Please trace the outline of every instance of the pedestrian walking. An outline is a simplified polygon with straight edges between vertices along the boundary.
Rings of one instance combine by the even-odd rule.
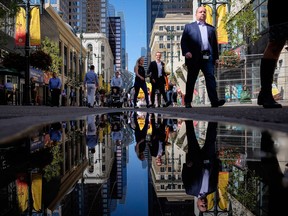
[[[70,106],[75,106],[76,100],[76,94],[75,90],[73,86],[71,86],[71,90],[69,96],[70,102]]]
[[[97,75],[96,74],[94,70],[96,66],[92,65],[91,64],[90,69],[85,75],[84,80],[84,85],[87,90],[87,94],[88,106],[89,108],[93,108],[94,103],[95,99],[95,95],[96,89],[97,89],[99,84]]]
[[[33,105],[36,105],[37,101],[36,100],[37,92],[35,78],[33,77],[30,78],[30,83],[31,97],[31,101]]]
[[[138,58],[134,67],[135,76],[134,89],[135,90],[133,104],[134,102],[134,108],[138,108],[137,103],[137,99],[139,92],[140,88],[142,89],[145,95],[146,105],[147,109],[148,108],[152,106],[149,104],[149,96],[147,86],[145,79],[145,70],[143,66],[144,62],[144,57],[142,56],[139,58]]]
[[[67,104],[67,95],[65,87],[62,91],[61,96],[61,104],[62,106],[66,106]]]
[[[281,7],[282,1],[278,0],[268,0],[268,11],[269,33],[269,41],[265,49],[263,56],[261,60],[260,71],[261,89],[259,93],[257,103],[265,108],[282,108],[282,105],[276,102],[273,97],[272,92],[272,86],[274,74],[280,54],[288,38],[288,16],[285,16],[286,12],[286,7]],[[281,16],[278,14],[284,14]]]
[[[151,74],[150,78],[151,86],[152,84],[151,99],[151,103],[154,108],[155,106],[155,98],[156,90],[158,89],[163,98],[165,102],[166,103],[162,106],[164,107],[168,107],[172,102],[173,101],[168,101],[167,96],[165,91],[166,79],[167,75],[165,71],[165,65],[163,61],[161,60],[161,56],[162,56],[161,52],[156,52],[156,60],[152,61],[149,66],[148,73]]]
[[[121,90],[123,86],[123,81],[121,76],[119,75],[121,75],[120,71],[116,71],[115,74],[111,80],[111,85],[112,89],[114,87],[119,87],[120,89]]]
[[[191,104],[195,85],[200,69],[203,73],[205,78],[206,83],[206,87],[210,101],[212,107],[216,107],[223,106],[226,100],[219,100],[218,95],[216,89],[216,82],[214,74],[214,70],[215,64],[218,64],[219,55],[218,50],[218,45],[215,28],[205,22],[206,18],[206,11],[205,7],[201,6],[196,11],[196,21],[185,25],[181,40],[182,55],[185,56],[185,63],[188,69],[186,88],[185,103],[185,108],[192,108]]]
[[[51,95],[51,107],[55,106],[59,107],[59,102],[61,91],[62,83],[59,77],[57,77],[57,73],[55,72],[53,72],[53,74],[52,78],[49,79],[49,88]]]

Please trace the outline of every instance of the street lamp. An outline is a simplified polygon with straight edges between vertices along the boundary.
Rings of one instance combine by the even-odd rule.
[[[100,68],[100,64],[99,59],[102,57],[98,54],[99,55],[94,54],[95,58],[97,58],[98,68],[98,73],[97,71],[98,75],[98,79],[99,78]]]
[[[174,30],[170,27],[171,28],[165,27],[165,29],[167,32],[170,38],[170,54],[171,70],[171,78],[174,78],[173,65],[174,61],[173,63],[173,58],[176,57],[178,58],[180,56],[174,56],[173,47],[173,43],[175,30]]]
[[[25,54],[26,62],[25,77],[25,81],[23,99],[23,105],[31,105],[30,88],[30,21],[31,17],[30,12],[31,6],[41,6],[41,10],[42,12],[42,8],[44,1],[45,0],[41,0],[41,5],[37,4],[33,4],[33,5],[30,4],[30,0],[26,0],[26,4],[20,5],[18,6],[23,7],[25,7],[26,13],[26,22],[25,41]]]
[[[198,6],[212,4],[212,12],[213,22],[213,26],[217,27],[216,26],[217,22],[216,21],[217,5],[220,4],[229,4],[229,1],[231,0],[216,1],[218,0],[198,0]]]
[[[25,79],[24,98],[24,105],[31,105],[30,90],[30,0],[27,0],[26,3],[26,31],[25,38],[26,36],[25,43],[25,54],[26,62]]]
[[[83,36],[83,32],[81,28],[80,35],[80,55],[79,70],[79,74],[81,78],[82,76],[82,66],[83,68],[82,61],[82,50]]]
[[[217,13],[217,5],[221,5],[226,4],[229,6],[229,2],[230,4],[231,0],[224,0],[220,1],[214,0],[198,0],[198,6],[205,5],[213,4],[212,5],[212,10],[213,26],[216,27],[217,27],[217,19],[216,21]],[[221,72],[220,70],[218,71],[216,67],[215,73],[216,75],[218,80],[220,80],[221,76]],[[221,85],[218,85],[217,88],[219,92],[224,92],[222,91],[221,90]],[[230,11],[230,9],[228,6],[228,11]],[[219,22],[221,21],[220,19]],[[221,44],[220,47],[221,49]]]

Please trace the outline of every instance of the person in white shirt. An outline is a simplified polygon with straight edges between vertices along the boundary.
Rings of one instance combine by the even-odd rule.
[[[121,76],[119,75],[121,75],[120,71],[116,71],[115,76],[112,78],[111,83],[111,87],[119,87],[121,90],[123,86],[123,81]]]

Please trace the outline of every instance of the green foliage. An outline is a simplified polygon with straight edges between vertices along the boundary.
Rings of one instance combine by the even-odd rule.
[[[239,66],[240,62],[240,57],[237,53],[232,50],[226,50],[222,52],[219,58],[219,66],[220,66],[228,68],[234,68]]]
[[[254,171],[247,169],[246,171],[236,170],[236,169],[232,171],[234,172],[230,172],[229,179],[228,187],[227,189],[229,194],[233,196],[237,200],[248,209],[253,212],[255,209],[257,201],[257,197],[258,193],[260,178],[256,175],[255,171]]]
[[[1,7],[0,5],[0,19],[2,19],[6,17],[15,17],[15,16],[19,9],[19,4],[23,3],[23,1],[21,0],[0,0],[0,3],[6,7]],[[1,27],[7,23],[1,22]]]
[[[14,18],[17,13],[19,9],[19,8],[18,4],[24,2],[21,0],[0,0],[0,27],[2,30],[5,29],[14,28],[14,23],[11,18]],[[8,44],[7,43],[7,38],[8,38],[5,32],[1,31],[0,32],[0,45]]]
[[[51,40],[47,37],[45,37],[45,38],[41,43],[41,50],[46,53],[49,54],[52,60],[52,63],[50,67],[49,68],[50,71],[54,72],[58,72],[60,67],[62,63],[62,60],[59,56],[59,52],[60,54],[58,43],[55,42]]]
[[[51,163],[44,168],[44,177],[47,181],[48,182],[54,178],[58,177],[60,176],[61,166],[62,161],[63,163],[63,158],[60,149],[60,147],[57,142],[56,145],[57,146],[52,147],[51,150],[51,154],[53,155],[53,159]]]
[[[3,62],[3,66],[7,67],[8,68],[12,68],[17,70],[18,72],[23,71],[25,70],[26,66],[26,58],[20,54],[18,53],[6,53],[8,54],[4,55]]]
[[[225,26],[227,32],[229,37],[229,42],[231,43],[232,47],[244,45],[246,47],[248,43],[249,42],[253,43],[259,38],[257,26],[257,22],[256,15],[253,10],[253,6],[252,3],[247,3],[245,7],[236,14],[228,13],[225,18],[224,16],[224,20],[227,24]],[[233,0],[231,4],[245,4],[243,0]]]
[[[31,66],[32,66],[41,70],[49,70],[52,64],[52,59],[50,55],[41,50],[37,50],[31,54],[30,62]]]

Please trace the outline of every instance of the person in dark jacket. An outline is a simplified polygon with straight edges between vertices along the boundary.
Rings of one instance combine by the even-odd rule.
[[[268,11],[269,33],[269,41],[264,52],[263,57],[261,60],[260,71],[261,89],[259,93],[257,103],[265,108],[282,108],[282,105],[276,102],[272,94],[272,85],[275,71],[279,57],[284,46],[288,38],[288,16],[283,14],[286,14],[287,8],[281,6],[282,0],[268,0]]]
[[[173,101],[168,101],[166,93],[165,88],[166,83],[167,75],[165,71],[165,65],[163,61],[161,61],[161,56],[162,56],[161,52],[156,52],[156,60],[151,62],[149,66],[148,72],[150,75],[150,81],[152,86],[151,97],[151,103],[154,108],[155,106],[155,98],[156,90],[158,89],[160,94],[163,98],[165,102],[166,103],[162,106],[166,107],[169,106],[172,102]]]
[[[140,89],[140,87],[143,91],[145,95],[146,106],[147,108],[151,107],[150,103],[149,102],[149,96],[147,86],[145,79],[146,74],[145,71],[143,64],[144,64],[144,57],[142,56],[139,58],[138,58],[134,67],[135,76],[134,89],[135,91],[133,100],[134,108],[138,108],[137,104],[137,100]]]
[[[203,147],[201,149],[195,134],[193,120],[185,120],[186,128],[186,132],[188,144],[188,151],[186,155],[186,163],[183,164],[182,174],[182,178],[186,193],[189,195],[195,196],[197,199],[197,206],[200,212],[204,212],[207,211],[208,204],[207,201],[207,195],[211,194],[217,190],[218,180],[218,176],[220,169],[221,162],[218,157],[218,153],[216,149],[217,123],[215,122],[209,122],[208,124],[205,142]]]
[[[205,7],[201,6],[196,11],[196,21],[185,25],[181,40],[182,55],[185,56],[185,64],[188,68],[186,88],[185,101],[185,108],[192,108],[191,103],[193,98],[193,94],[196,81],[198,77],[200,69],[203,73],[205,78],[207,91],[210,102],[212,107],[217,107],[225,105],[225,100],[219,100],[217,91],[216,90],[216,81],[214,71],[215,65],[218,64],[219,58],[218,45],[215,27],[206,23],[206,11]]]

